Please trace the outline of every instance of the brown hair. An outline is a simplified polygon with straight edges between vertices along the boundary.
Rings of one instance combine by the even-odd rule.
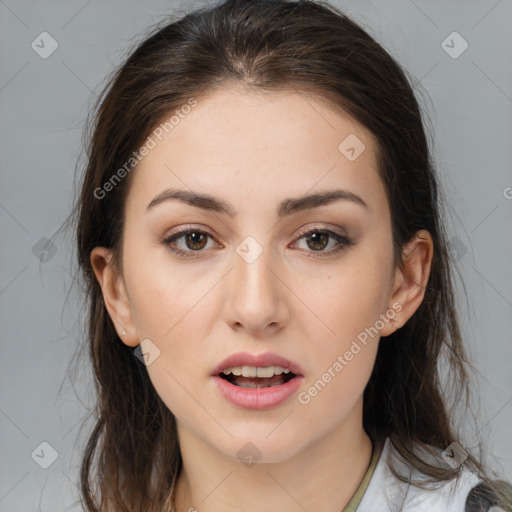
[[[78,258],[89,308],[85,339],[93,367],[97,397],[94,428],[87,443],[81,467],[81,497],[88,512],[169,510],[182,465],[174,416],[163,403],[150,382],[146,368],[120,340],[104,305],[101,289],[91,268],[90,253],[95,246],[110,247],[119,266],[125,202],[134,170],[119,181],[100,200],[97,193],[135,153],[161,119],[188,102],[229,82],[261,91],[295,90],[299,92],[312,92],[351,115],[374,134],[378,143],[379,172],[386,189],[391,213],[395,263],[400,266],[403,246],[421,229],[429,230],[434,244],[434,255],[424,300],[409,321],[380,344],[373,372],[364,393],[363,426],[374,443],[388,438],[401,457],[436,482],[454,478],[460,473],[447,465],[437,465],[417,451],[417,447],[444,449],[460,439],[449,416],[446,390],[458,390],[453,396],[454,403],[468,404],[468,363],[462,344],[454,298],[453,261],[442,222],[442,200],[420,109],[411,85],[403,69],[365,30],[334,7],[324,2],[272,0],[228,0],[211,7],[199,9],[152,31],[114,74],[98,100],[87,134],[87,163],[75,211]],[[484,467],[471,453],[464,464],[484,476]],[[443,387],[439,367],[440,359],[446,362],[451,380]]]

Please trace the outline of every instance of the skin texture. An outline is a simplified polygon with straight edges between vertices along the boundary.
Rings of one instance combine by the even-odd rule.
[[[429,233],[423,230],[406,248],[404,270],[393,267],[390,213],[384,187],[377,172],[375,138],[362,125],[310,95],[293,92],[262,94],[227,86],[197,100],[199,104],[139,163],[127,198],[121,273],[112,263],[110,250],[99,247],[92,250],[91,259],[110,315],[123,342],[133,348],[148,337],[161,353],[147,368],[154,387],[177,420],[184,469],[177,488],[176,510],[183,512],[194,506],[199,512],[272,509],[286,512],[312,510],[340,512],[354,494],[368,467],[373,446],[362,427],[362,394],[371,374],[379,340],[402,326],[422,303],[434,248]],[[241,351],[259,354],[270,350],[302,365],[305,377],[298,392],[283,404],[265,411],[248,410],[229,404],[217,390],[210,373],[227,355]],[[299,403],[298,394],[308,390],[349,348],[360,332],[371,326],[397,302],[401,309],[308,404]],[[278,219],[276,209],[281,200],[341,187],[361,196],[369,209],[343,200]],[[237,214],[232,217],[171,200],[145,211],[152,199],[167,188],[211,194],[231,203]],[[176,256],[159,238],[175,233],[178,226],[198,228],[212,235],[202,240],[181,237],[173,246],[189,252],[199,246],[193,257]],[[301,236],[312,228],[325,228],[346,235],[354,244],[334,253],[335,239],[324,241]],[[351,162],[337,147],[351,133],[366,144],[363,153]],[[247,235],[253,237],[264,251],[250,264],[235,251]],[[248,468],[236,454],[249,441],[262,453],[259,463]]]

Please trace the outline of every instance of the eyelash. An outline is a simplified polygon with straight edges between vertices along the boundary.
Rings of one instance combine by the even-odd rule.
[[[329,238],[333,239],[337,242],[337,246],[329,251],[309,251],[307,252],[319,254],[311,257],[319,258],[326,257],[347,249],[355,244],[350,239],[333,231],[326,229],[315,228],[303,233],[300,237],[296,239],[298,241],[309,236],[314,233],[324,234],[329,236]],[[185,251],[171,246],[172,243],[189,234],[194,233],[208,236],[214,238],[207,232],[199,229],[191,228],[180,228],[179,231],[169,236],[162,239],[161,243],[168,247],[172,252],[181,257],[190,258],[198,257],[195,253],[205,252],[203,250],[192,251],[194,250]]]

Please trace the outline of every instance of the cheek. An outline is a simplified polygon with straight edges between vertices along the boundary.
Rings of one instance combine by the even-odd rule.
[[[157,340],[158,344],[165,344],[169,340],[183,339],[184,332],[195,333],[195,339],[207,322],[202,302],[215,283],[215,277],[203,271],[172,264],[168,255],[160,249],[153,249],[147,251],[146,258],[142,251],[126,255],[125,270],[127,286],[130,291],[131,306],[137,328],[141,337]]]
[[[382,314],[387,314],[387,285],[389,278],[388,268],[391,262],[383,263],[377,252],[368,251],[365,255],[362,251],[348,263],[340,266],[339,272],[329,272],[323,279],[325,286],[315,288],[315,293],[310,295],[309,299],[314,306],[314,312],[322,321],[304,327],[309,330],[307,338],[315,340],[315,360],[314,375],[310,375],[305,386],[314,386],[305,401],[310,397],[312,402],[317,394],[323,396],[316,401],[334,406],[342,401],[352,401],[357,399],[363,391],[372,371],[383,326]],[[312,326],[322,325],[321,332]]]
[[[204,406],[205,402],[202,394],[198,388],[197,383],[192,377],[194,373],[194,367],[190,365],[189,358],[181,358],[170,351],[164,349],[159,357],[151,364],[147,366],[148,375],[156,392],[169,411],[178,419],[186,423],[201,424],[208,420],[208,416],[209,408]]]
[[[148,338],[158,347],[159,354],[152,364],[147,366],[149,375],[156,389],[164,401],[169,407],[182,396],[185,401],[190,400],[190,396],[185,392],[183,386],[189,389],[190,376],[204,371],[198,358],[205,340],[212,331],[213,308],[215,276],[210,277],[204,272],[190,271],[184,272],[180,266],[171,264],[163,258],[147,257],[140,251],[126,257],[125,270],[135,324],[141,340]]]
[[[306,338],[314,340],[315,350],[312,358],[311,373],[307,376],[303,387],[304,393],[298,397],[300,403],[309,410],[312,418],[330,411],[331,421],[339,421],[352,409],[363,393],[373,369],[382,327],[379,322],[383,311],[385,297],[382,286],[385,281],[383,277],[371,272],[359,271],[326,280],[330,283],[322,298],[318,297],[315,303],[319,308],[319,315],[329,328],[321,330],[329,335],[315,335],[311,326]],[[375,282],[379,278],[383,282]]]
[[[341,262],[339,266],[330,269],[313,282],[308,278],[302,278],[296,284],[297,296],[304,297],[304,301],[315,315],[310,326],[324,335],[319,339],[323,339],[327,347],[336,347],[341,350],[362,332],[375,326],[380,314],[385,312],[388,300],[389,264],[384,264],[373,254],[366,255],[360,252]]]
[[[298,395],[296,408],[301,418],[307,423],[310,430],[320,432],[329,431],[346,420],[353,425],[359,422],[358,414],[354,414],[356,405],[361,402],[365,387],[371,375],[377,348],[377,341],[364,347],[348,361],[344,357],[344,353],[334,354],[329,363],[325,366],[305,384]],[[338,355],[342,356],[341,361],[337,359]]]

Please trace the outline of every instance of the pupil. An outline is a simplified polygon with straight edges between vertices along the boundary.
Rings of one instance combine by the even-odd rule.
[[[204,242],[201,246],[201,243],[196,240],[195,241],[193,240],[197,237],[201,238],[201,237],[205,238],[203,233],[192,232],[187,235],[187,245],[189,249],[200,249],[204,247]],[[192,240],[192,244],[188,244],[188,240]],[[200,247],[195,247],[199,243]]]
[[[313,239],[318,237],[322,237],[324,242],[325,242],[326,239],[328,239],[328,235],[325,233],[315,233],[317,234],[313,234],[308,237],[309,239]],[[321,249],[325,247],[326,245],[325,243],[321,244],[320,242],[321,247],[316,247],[317,249]],[[316,244],[320,243],[318,241],[313,241],[313,246],[316,242]],[[312,247],[308,242],[309,247],[315,249],[315,247]]]

